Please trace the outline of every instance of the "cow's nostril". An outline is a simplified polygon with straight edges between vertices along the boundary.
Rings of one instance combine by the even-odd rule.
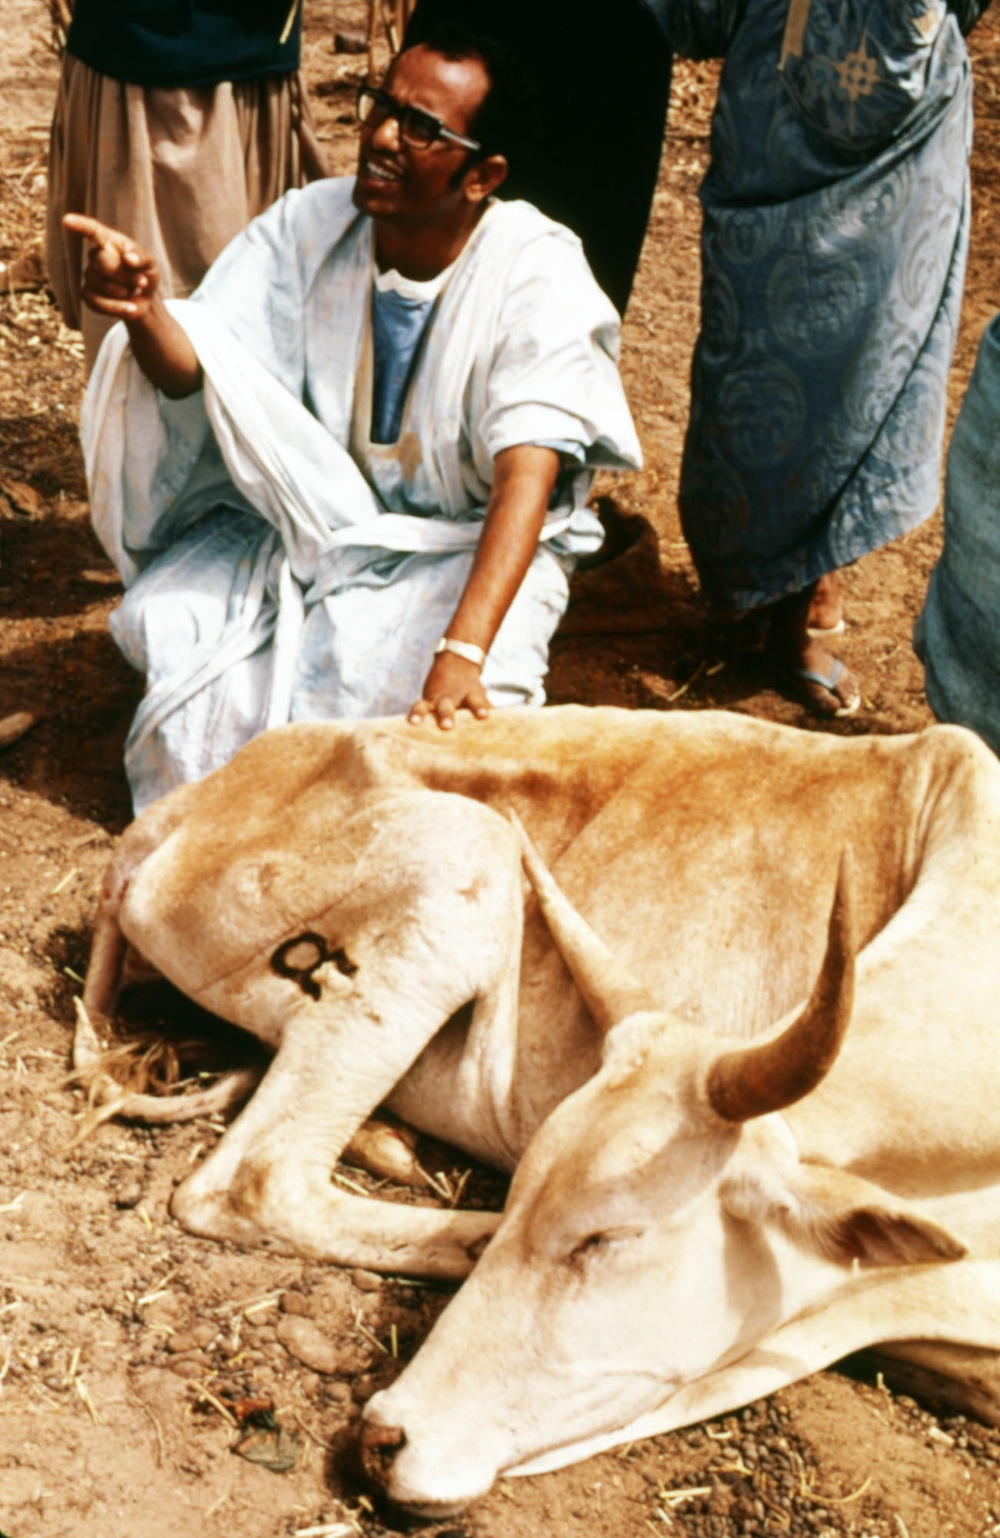
[[[364,1478],[379,1489],[383,1486],[394,1459],[406,1444],[406,1435],[402,1428],[368,1422],[362,1426],[360,1438],[360,1459]]]

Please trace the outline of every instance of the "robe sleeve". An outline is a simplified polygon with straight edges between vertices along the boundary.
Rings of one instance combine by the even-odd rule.
[[[485,407],[477,432],[492,458],[508,447],[526,443],[555,442],[579,445],[588,467],[633,468],[641,463],[641,454],[617,368],[619,345],[618,314],[593,278],[575,235],[551,224],[524,242],[511,264],[498,317],[485,394]]]
[[[305,188],[287,193],[236,236],[219,256],[192,297],[192,303],[208,305],[213,313],[296,398],[302,400],[305,381],[305,336],[308,296],[320,266],[334,255],[340,239],[360,219],[351,201],[352,178],[318,181]]]

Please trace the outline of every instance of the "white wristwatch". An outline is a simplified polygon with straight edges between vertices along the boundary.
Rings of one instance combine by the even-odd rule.
[[[482,648],[472,643],[468,643],[445,636],[440,640],[435,648],[435,655],[445,652],[449,652],[477,665],[481,670],[485,663],[487,654]]]

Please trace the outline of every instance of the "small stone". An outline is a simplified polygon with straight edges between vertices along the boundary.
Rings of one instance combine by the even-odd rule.
[[[280,1318],[277,1328],[277,1338],[288,1353],[313,1371],[329,1375],[339,1370],[343,1370],[338,1359],[338,1352],[327,1336],[312,1319],[286,1314]]]
[[[279,1303],[283,1314],[304,1317],[310,1316],[312,1311],[310,1300],[301,1293],[285,1290]]]
[[[207,1367],[207,1361],[191,1355],[192,1357],[176,1358],[170,1361],[167,1365],[168,1370],[176,1376],[187,1379],[192,1379],[200,1377]]]
[[[351,1279],[354,1286],[363,1292],[370,1293],[380,1291],[382,1284],[382,1279],[379,1274],[361,1269],[354,1269],[351,1274]]]
[[[115,1207],[119,1210],[131,1210],[135,1208],[144,1195],[145,1187],[145,1178],[135,1174],[123,1181],[119,1187],[115,1199]]]
[[[154,1299],[149,1304],[136,1311],[143,1322],[149,1328],[160,1326],[171,1329],[180,1324],[185,1311],[177,1297],[171,1293]]]
[[[9,715],[0,720],[0,748],[10,745],[17,741],[23,736],[36,724],[37,718],[34,714],[26,711],[21,711]]]
[[[364,32],[343,30],[334,32],[334,52],[348,54],[361,54],[367,52],[368,40]]]
[[[217,1332],[215,1326],[206,1322],[172,1334],[167,1341],[167,1351],[173,1355],[184,1355],[208,1346],[213,1340]]]
[[[328,1384],[325,1389],[325,1397],[331,1407],[345,1410],[354,1402],[350,1387],[345,1383],[337,1381]]]
[[[371,1352],[355,1344],[344,1344],[337,1353],[337,1372],[343,1377],[354,1377],[365,1371],[370,1364]]]

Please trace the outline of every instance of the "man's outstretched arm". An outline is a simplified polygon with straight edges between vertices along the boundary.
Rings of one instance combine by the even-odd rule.
[[[560,465],[557,451],[536,445],[516,445],[500,452],[495,459],[493,485],[479,542],[466,586],[446,633],[449,639],[488,651],[534,557]],[[482,685],[478,663],[446,651],[436,656],[425,681],[421,698],[411,707],[408,719],[415,726],[431,714],[443,730],[452,728],[456,709],[466,707],[480,720],[490,714],[490,705]]]
[[[93,311],[126,322],[133,354],[142,371],[165,395],[179,399],[195,392],[202,384],[202,370],[188,335],[167,310],[159,292],[160,277],[156,260],[125,234],[84,215],[70,213],[63,216],[63,227],[93,242],[83,277],[82,298]]]

